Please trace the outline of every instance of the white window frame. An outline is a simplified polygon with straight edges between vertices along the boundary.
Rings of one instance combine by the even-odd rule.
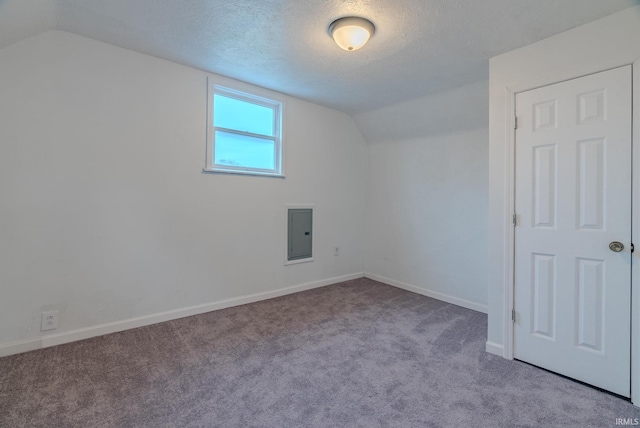
[[[254,91],[250,92],[216,84],[209,79],[208,83],[207,134],[207,141],[206,158],[204,172],[235,174],[255,175],[284,178],[283,167],[283,144],[282,140],[283,101],[274,97],[259,95]],[[272,140],[274,144],[274,169],[266,169],[218,164],[214,163],[215,155],[215,130],[249,137]],[[273,124],[274,136],[262,135],[235,129],[231,129],[214,126],[214,94],[218,94],[223,96],[273,109],[274,115]]]

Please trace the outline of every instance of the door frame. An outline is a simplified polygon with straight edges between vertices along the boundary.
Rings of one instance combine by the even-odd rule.
[[[518,93],[628,65],[632,65],[632,242],[639,244],[639,250],[631,256],[632,277],[631,314],[631,402],[640,408],[640,277],[637,273],[640,253],[640,197],[634,197],[634,192],[640,188],[640,160],[640,100],[640,57],[633,62],[623,59],[596,63],[589,67],[568,66],[563,72],[537,77],[528,81],[516,82],[504,87],[505,106],[503,113],[506,140],[505,167],[504,220],[504,240],[502,244],[504,257],[503,287],[503,349],[487,341],[487,351],[496,354],[500,353],[505,359],[513,359],[514,327],[510,316],[514,308],[515,282],[514,278],[515,268],[515,229],[511,221],[515,208],[515,98]]]

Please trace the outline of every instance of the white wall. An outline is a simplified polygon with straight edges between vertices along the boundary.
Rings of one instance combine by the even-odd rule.
[[[483,80],[451,90],[432,94],[382,108],[376,109],[354,117],[355,121],[366,140],[369,144],[384,143],[389,143],[471,131],[488,128],[488,81]]]
[[[4,48],[28,37],[33,36],[42,32],[55,29],[58,23],[56,6],[57,0],[31,0],[27,1],[19,0],[0,0],[0,48]]]
[[[45,310],[60,310],[60,325],[55,334],[293,286],[363,272],[362,247],[364,228],[366,145],[352,119],[342,113],[286,96],[285,151],[285,179],[202,173],[205,153],[207,73],[60,31],[50,31],[0,50],[0,346],[40,337],[40,313]],[[315,262],[284,267],[284,205],[288,203],[316,203]],[[220,83],[233,85],[233,81],[214,76]],[[333,247],[340,246],[340,257],[333,257]]]
[[[366,254],[365,271],[369,277],[394,285],[470,308],[486,312],[488,173],[488,82],[480,82],[447,92],[414,100],[357,116],[356,121],[369,143],[369,162],[367,178],[367,207],[365,248]]]

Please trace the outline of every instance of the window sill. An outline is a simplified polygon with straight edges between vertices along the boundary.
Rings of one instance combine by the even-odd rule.
[[[278,178],[284,179],[286,177],[281,174],[269,173],[250,171],[229,170],[219,169],[203,169],[202,172],[208,174],[219,174],[242,175],[259,176],[263,177]]]
[[[310,258],[299,259],[293,260],[289,260],[285,261],[284,265],[286,266],[291,265],[305,263],[314,261],[314,258],[312,257]]]

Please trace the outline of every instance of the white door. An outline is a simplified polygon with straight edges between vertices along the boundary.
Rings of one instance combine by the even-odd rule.
[[[515,194],[517,221],[515,232],[515,294],[514,357],[626,397],[630,396],[631,237],[631,65],[516,94],[516,179]],[[613,252],[620,248],[611,242],[619,242],[625,247],[621,252]]]

